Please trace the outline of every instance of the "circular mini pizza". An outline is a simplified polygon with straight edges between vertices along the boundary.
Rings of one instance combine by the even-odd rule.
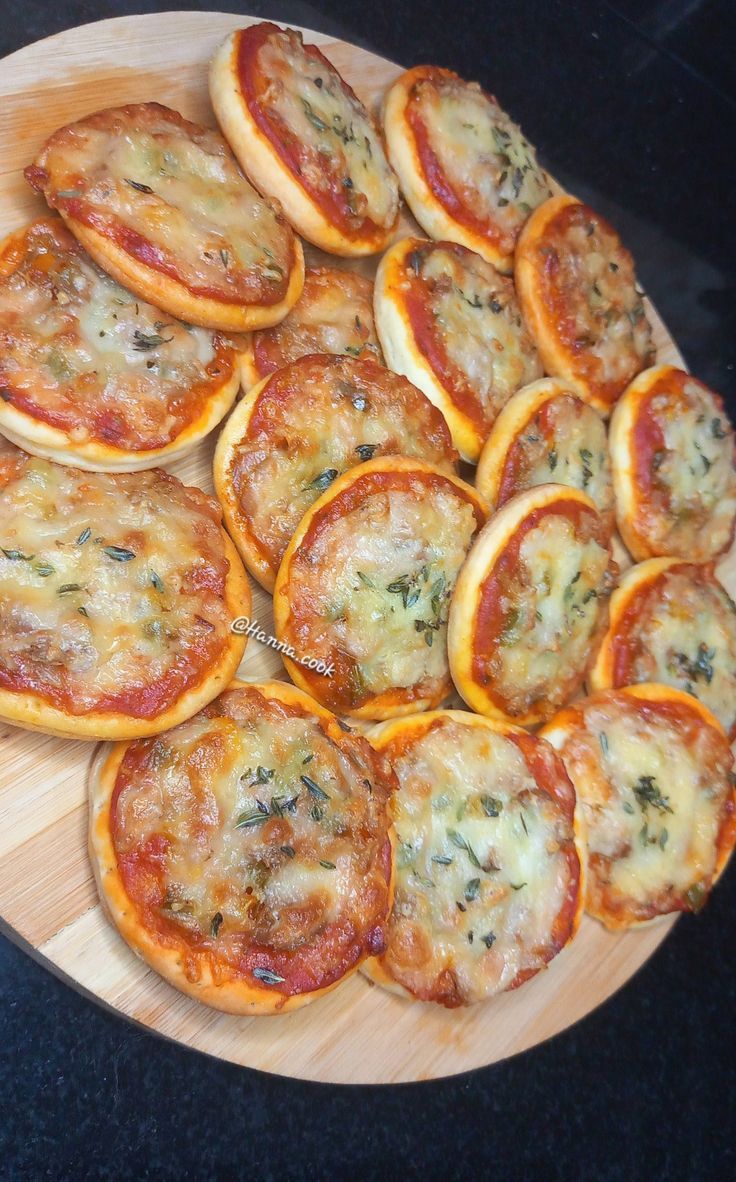
[[[279,325],[253,333],[241,355],[242,384],[246,390],[276,370],[308,354],[332,354],[382,362],[382,356],[374,326],[372,281],[356,272],[325,267],[306,270],[304,289],[297,303]]]
[[[405,374],[441,409],[452,431],[453,439],[463,458],[475,463],[498,413],[519,388],[542,375],[540,361],[517,302],[513,282],[479,255],[458,244],[406,238],[395,244],[383,257],[376,276],[375,293],[376,326],[386,360],[392,369]]]
[[[267,590],[272,590],[283,554],[302,516],[341,473],[379,455],[401,455],[419,458],[452,473],[457,459],[448,428],[440,412],[406,379],[373,362],[321,355],[304,357],[264,379],[239,403],[220,435],[214,459],[214,482],[228,529],[251,573]]]
[[[234,402],[240,380],[236,351],[218,333],[185,325],[136,297],[98,269],[60,219],[40,219],[0,243],[0,432],[29,451],[63,463],[101,470],[132,470],[171,461],[189,450],[218,423]]]
[[[699,564],[676,558],[656,558],[636,565],[624,574],[610,601],[609,627],[589,675],[589,687],[594,690],[624,687],[635,683],[655,682],[672,686],[698,697],[717,718],[732,739],[736,738],[736,607],[714,574],[713,563]]]
[[[547,373],[565,380],[585,400],[606,415],[634,376],[653,362],[655,353],[650,325],[636,281],[633,260],[611,225],[599,214],[569,195],[553,197],[536,210],[522,230],[515,257],[515,280],[521,306]]]
[[[248,684],[236,682],[192,719],[156,738],[115,745],[98,767],[91,786],[90,852],[101,899],[121,935],[142,958],[174,986],[206,1004],[235,1014],[273,1014],[295,1009],[333,989],[368,956],[382,951],[391,899],[392,854],[386,804],[395,779],[384,757],[301,692],[285,683]]]
[[[218,121],[247,175],[260,191],[277,199],[297,232],[325,251],[344,256],[370,255],[384,249],[397,224],[399,212],[398,183],[386,157],[381,136],[368,111],[332,64],[315,45],[305,45],[300,32],[263,22],[230,34],[214,56],[210,70],[210,95]]]
[[[734,790],[733,757],[726,734],[707,708],[687,693],[659,684],[643,684],[596,694],[561,711],[541,732],[562,756],[582,807],[587,848],[587,911],[611,929],[634,927],[676,911],[699,911],[728,860],[736,838],[736,794]]]
[[[699,562],[715,558],[730,547],[736,522],[736,456],[734,434],[720,397],[685,371],[667,365],[650,368],[628,387],[611,420],[610,445],[618,527],[626,545],[636,560],[659,556],[675,556]]]
[[[617,572],[607,530],[592,501],[584,492],[558,485],[541,485],[516,496],[494,515],[479,536],[458,579],[450,608],[448,639],[450,667],[456,688],[471,708],[490,717],[504,718],[526,726],[545,720],[579,691],[608,623],[608,598]]]
[[[274,626],[286,667],[293,680],[333,710],[358,717],[382,719],[436,706],[451,692],[446,641],[447,604],[473,538],[485,520],[485,507],[474,489],[456,477],[432,465],[400,456],[371,460],[338,478],[305,514],[284,555],[274,589]]]
[[[262,200],[241,173],[224,140],[216,132],[190,122],[168,107],[152,102],[102,110],[57,130],[24,173],[33,188],[43,193],[50,208],[58,210],[73,233],[101,268],[136,294],[186,322],[236,332],[276,324],[296,301],[303,285],[304,265],[301,244],[282,215]]]
[[[246,639],[231,632],[232,618],[250,613],[250,591],[238,554],[222,528],[217,502],[162,470],[119,474],[87,472],[33,457],[3,442],[0,446],[0,720],[70,738],[128,738],[154,734],[191,716],[227,685],[242,658]]]
[[[384,122],[390,160],[397,173],[403,193],[416,220],[431,238],[453,240],[475,251],[502,270],[511,271],[516,238],[532,210],[551,195],[548,181],[537,161],[535,151],[493,96],[448,70],[430,66],[418,66],[404,73],[392,86],[385,101]]]
[[[501,411],[483,448],[476,472],[476,487],[492,509],[500,507],[521,491],[551,482],[583,490],[590,496],[609,530],[614,526],[614,496],[605,427],[600,415],[558,379],[540,379],[516,393]]]
[[[391,803],[396,839],[396,890],[384,954],[364,965],[364,972],[378,983],[411,997],[452,1007],[474,1003],[520,985],[546,966],[576,934],[583,907],[582,847],[575,822],[575,794],[561,759],[547,743],[517,728],[462,711],[435,711],[386,723],[371,732],[371,741],[390,758],[400,786]]]

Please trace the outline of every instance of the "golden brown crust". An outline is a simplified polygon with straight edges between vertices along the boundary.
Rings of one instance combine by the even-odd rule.
[[[621,243],[614,229],[597,213],[568,194],[550,198],[535,210],[521,232],[515,256],[514,273],[519,299],[547,373],[569,382],[577,394],[606,415],[634,376],[653,361],[654,352],[641,294],[637,289],[631,256]]]
[[[303,579],[299,579],[299,567],[307,562],[313,538],[334,523],[349,519],[352,513],[377,493],[406,489],[420,504],[426,497],[426,488],[434,484],[445,493],[457,494],[459,502],[470,508],[474,522],[471,533],[478,529],[487,514],[484,503],[471,487],[456,477],[422,462],[401,457],[388,457],[369,461],[338,477],[304,516],[283,557],[274,588],[274,624],[277,637],[284,646],[291,646],[300,659],[310,655],[327,660],[327,653],[296,652],[300,642],[294,631],[311,633],[313,623],[318,617],[321,605],[304,596]],[[377,693],[356,685],[353,669],[358,666],[355,658],[333,643],[327,632],[329,662],[335,665],[331,677],[308,670],[282,651],[285,667],[295,683],[337,710],[357,718],[386,719],[436,707],[449,693],[451,686],[449,672],[431,679],[424,677],[405,686],[397,685]],[[418,590],[409,605],[410,588],[403,591],[398,582],[385,588],[407,607],[420,602]],[[428,576],[424,594],[435,594],[438,616],[448,588],[443,581],[444,592],[433,593]],[[372,629],[382,635],[383,624],[373,621]],[[372,591],[372,581],[357,576],[362,584]],[[329,592],[329,583],[325,581],[323,596]],[[461,538],[454,536],[455,545],[460,545]]]
[[[399,77],[386,94],[383,118],[390,160],[399,177],[402,192],[416,220],[432,239],[454,241],[474,251],[504,272],[512,271],[515,240],[528,213],[529,175],[534,177],[535,203],[549,195],[550,189],[529,145],[492,96],[484,93],[476,83],[466,83],[452,71],[422,64],[407,71]],[[444,171],[416,102],[423,89],[437,101],[445,90],[478,105],[473,115],[487,125],[483,130],[490,139],[480,147],[463,143],[464,157],[471,165],[460,187]],[[493,215],[478,212],[488,195],[473,182],[473,167],[482,168],[484,187],[489,181],[489,149],[498,166],[497,190],[501,200]],[[518,164],[520,150],[526,166],[518,173],[517,190],[513,185],[514,171],[506,151],[512,137],[516,142],[514,153]],[[450,131],[449,152],[453,151],[453,134],[478,136],[477,123],[464,122]]]
[[[609,435],[618,527],[624,542],[636,561],[661,556],[676,556],[694,561],[708,561],[729,549],[736,526],[736,441],[721,398],[689,374],[670,365],[651,367],[636,377],[619,400],[611,420]]]
[[[243,978],[217,979],[208,960],[201,961],[196,981],[187,975],[180,947],[164,946],[141,920],[126,891],[119,868],[110,824],[111,804],[118,774],[130,744],[122,743],[102,749],[92,767],[90,785],[89,853],[102,906],[116,928],[135,953],[175,987],[200,1002],[226,1012],[247,1015],[272,1015],[293,1011],[333,990],[359,967],[359,961],[341,977],[323,988],[287,995]],[[288,683],[276,681],[253,683],[234,680],[225,688],[236,689],[248,685],[271,699],[302,709],[328,722],[337,723],[333,715],[304,693]],[[390,906],[393,896],[393,871],[388,896]]]
[[[614,690],[605,690],[565,707],[538,732],[562,754],[584,810],[589,813],[587,823],[588,867],[587,912],[613,931],[644,927],[675,911],[699,911],[727,864],[736,843],[736,791],[732,773],[733,757],[726,734],[715,716],[699,700],[675,688],[654,683],[643,683]],[[606,833],[601,846],[599,829],[612,792],[606,775],[601,789],[599,765],[609,756],[610,740],[603,742],[596,732],[601,725],[604,710],[610,726],[611,711],[632,698],[640,704],[640,718],[656,722],[658,715],[668,726],[668,743],[700,744],[698,759],[706,761],[706,778],[712,771],[713,781],[707,780],[705,796],[709,799],[719,790],[719,775],[722,803],[715,832],[712,870],[702,878],[702,867],[697,865],[695,879],[687,890],[677,889],[673,882],[665,889],[658,888],[632,896],[630,890],[612,881],[612,871],[620,858],[628,859],[632,852],[630,843],[615,833]],[[644,826],[637,840],[655,845],[663,853],[672,843],[667,841],[667,823],[675,824],[678,801],[670,796],[675,784],[658,784],[656,776],[640,776],[641,797],[634,795],[641,810]],[[657,838],[647,836],[647,825],[655,820],[664,825]],[[701,837],[698,826],[692,819],[685,824],[693,842]],[[597,713],[593,733],[587,730],[586,713],[591,710]],[[635,815],[636,807],[625,798],[622,816]],[[639,738],[639,750],[653,749],[653,739],[643,745]],[[628,882],[630,887],[636,875],[630,869]],[[593,849],[596,841],[602,848]]]
[[[263,268],[229,270],[230,283],[212,280],[210,262],[195,283],[183,269],[183,258],[156,229],[156,217],[146,222],[151,237],[121,220],[113,205],[98,194],[93,203],[87,198],[99,175],[85,173],[82,155],[74,168],[72,163],[87,134],[104,136],[113,149],[122,126],[152,134],[164,128],[215,153],[229,173],[230,184],[241,184],[244,199],[256,200],[256,196],[239,173],[223,141],[215,133],[187,121],[176,112],[153,102],[103,110],[58,130],[49,139],[25,175],[33,187],[43,192],[50,206],[58,210],[77,239],[106,273],[150,302],[189,323],[236,333],[276,324],[297,301],[303,285],[304,264],[301,244],[281,218],[263,204],[263,216],[272,219],[285,239],[286,272],[281,267],[279,281],[270,289],[263,277]],[[178,206],[166,206],[166,197],[134,178],[132,188],[140,191],[134,199],[126,192],[127,200],[144,208],[147,200],[164,202],[156,214],[159,219],[174,209],[183,216],[186,232],[193,234],[201,251],[212,236],[194,224]],[[228,275],[230,244],[220,236],[221,249],[228,262],[222,273]],[[71,175],[76,188],[66,188]]]
[[[325,486],[339,474],[377,455],[397,454],[416,456],[454,472],[457,459],[445,421],[439,411],[406,379],[373,362],[335,356],[305,356],[259,381],[239,403],[219,436],[213,467],[215,489],[227,526],[250,572],[267,590],[272,591],[282,556],[299,519]]]
[[[543,721],[580,688],[607,624],[607,599],[616,569],[607,533],[593,502],[580,490],[547,483],[521,493],[493,515],[477,539],[458,578],[451,605],[448,630],[448,650],[453,683],[471,708],[487,716],[529,726]],[[540,536],[544,530],[560,521],[569,532],[567,543]],[[592,544],[595,548],[596,561],[579,561]],[[537,670],[534,659],[543,657],[547,664]],[[543,564],[542,571],[526,566],[529,562]],[[532,546],[525,559],[521,554],[526,543]],[[580,543],[582,550],[575,550],[571,542]],[[540,538],[540,550],[536,549],[535,537]]]
[[[358,101],[334,68],[314,46],[303,46],[301,34],[266,23],[230,34],[212,58],[209,78],[210,96],[218,121],[243,168],[259,190],[278,199],[292,225],[309,241],[329,253],[348,257],[374,254],[385,248],[398,223],[398,191],[396,187],[395,212],[386,224],[378,224],[366,216],[361,224],[349,225],[320,199],[317,191],[306,183],[305,177],[313,166],[296,168],[292,157],[296,148],[293,132],[287,132],[273,118],[269,100],[260,93],[259,68],[253,60],[265,40],[295,39],[306,54],[315,58],[315,66],[334,76],[333,85],[344,89],[358,106]],[[312,122],[326,130],[329,126],[312,112]],[[320,92],[315,88],[313,102],[319,103]],[[371,124],[371,116],[363,109],[364,118]],[[246,87],[252,88],[252,94],[246,94]]]
[[[0,718],[21,727],[65,738],[115,741],[136,739],[160,733],[190,718],[226,688],[236,671],[244,655],[247,638],[231,632],[220,659],[206,670],[200,682],[183,693],[173,705],[154,718],[139,718],[112,711],[90,711],[82,715],[72,714],[49,703],[36,694],[10,691],[0,688]],[[246,573],[234,545],[223,529],[223,543],[229,566],[226,578],[225,600],[228,612],[233,619],[251,613],[251,595]]]

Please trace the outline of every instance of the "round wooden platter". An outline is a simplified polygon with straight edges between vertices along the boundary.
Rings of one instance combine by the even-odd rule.
[[[350,1083],[393,1083],[442,1077],[483,1066],[524,1050],[571,1025],[611,995],[642,965],[666,935],[672,920],[626,935],[613,935],[586,917],[575,943],[523,989],[461,1012],[398,999],[356,974],[323,1000],[287,1016],[242,1019],[213,1011],[179,994],[135,957],[106,919],[98,902],[86,850],[86,787],[95,745],[40,736],[0,723],[0,913],[10,936],[68,982],[136,1022],[188,1046],[252,1068],[315,1081]],[[155,99],[202,123],[215,124],[207,93],[207,64],[218,43],[232,30],[254,21],[248,17],[207,12],[171,12],[107,20],[65,32],[23,49],[3,61],[0,76],[0,227],[4,235],[41,212],[42,205],[21,174],[49,133],[65,123],[105,106]],[[309,31],[363,99],[375,109],[388,84],[401,72],[398,66],[354,46]],[[212,440],[172,468],[184,480],[211,491]],[[249,679],[284,675],[277,655],[251,640],[240,673]],[[650,306],[660,362],[683,363],[663,324]],[[254,584],[254,615],[267,633],[272,629],[269,597]],[[417,230],[405,216],[400,234]],[[359,264],[370,275],[376,261]]]

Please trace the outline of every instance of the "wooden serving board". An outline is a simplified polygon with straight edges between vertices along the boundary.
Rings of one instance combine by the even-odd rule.
[[[0,913],[6,932],[63,979],[136,1022],[211,1055],[262,1070],[315,1081],[386,1083],[436,1078],[487,1065],[532,1046],[569,1026],[610,996],[643,964],[667,933],[673,920],[623,935],[613,935],[586,917],[577,940],[543,972],[520,990],[461,1012],[397,998],[356,974],[324,999],[290,1015],[246,1019],[220,1014],[179,994],[135,957],[102,914],[86,852],[86,784],[96,745],[44,737],[0,723]],[[0,65],[0,233],[6,234],[46,209],[23,180],[22,171],[52,130],[104,106],[156,99],[205,124],[215,124],[207,93],[207,64],[218,43],[232,30],[255,21],[244,16],[199,12],[171,12],[107,20],[65,32],[14,53]],[[356,47],[309,31],[361,97],[374,109],[401,67]],[[211,491],[212,439],[171,469],[182,479]],[[240,674],[251,679],[284,675],[277,656],[251,639]],[[649,306],[660,362],[683,363],[661,320]],[[272,631],[270,598],[254,584],[254,614],[266,632]],[[417,230],[405,217],[400,233]],[[376,261],[359,264],[370,275]]]

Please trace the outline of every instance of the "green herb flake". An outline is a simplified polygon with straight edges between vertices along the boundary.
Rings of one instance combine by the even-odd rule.
[[[257,967],[252,970],[252,975],[258,980],[267,985],[274,985],[285,982],[285,978],[267,968],[261,967]]]
[[[333,468],[329,468],[324,470],[305,486],[308,489],[312,489],[321,492],[328,488],[338,475],[338,470]]]
[[[103,547],[103,553],[113,560],[119,562],[126,562],[136,559],[136,554],[132,550],[122,547],[113,545]]]
[[[336,869],[336,864],[328,860],[320,859],[319,863],[323,868],[332,870]]]
[[[301,774],[300,779],[313,797],[320,801],[324,801],[330,799],[329,794],[324,791],[312,778],[305,774]]]
[[[295,852],[294,848],[290,845],[283,845],[279,847],[281,852],[290,859],[293,859],[295,856]]]
[[[380,444],[361,444],[355,447],[355,451],[359,456],[362,461],[367,461],[371,459],[378,448]]]
[[[473,878],[467,882],[464,891],[464,897],[466,902],[471,902],[478,899],[480,892],[480,878]]]
[[[212,918],[210,925],[210,934],[212,938],[217,938],[219,930],[223,922],[223,917],[222,913],[218,911]]]

